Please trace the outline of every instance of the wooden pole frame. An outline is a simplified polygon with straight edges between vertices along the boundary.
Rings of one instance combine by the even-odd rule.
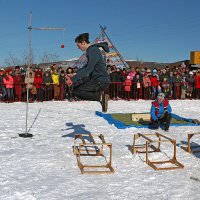
[[[198,133],[189,133],[188,136],[187,146],[185,146],[181,145],[181,148],[186,151],[190,153],[195,153],[200,152],[200,150],[195,150],[195,148],[200,148],[200,145],[192,146],[191,145],[191,139],[194,135],[197,136],[195,135],[200,135],[200,132],[196,132]]]
[[[77,158],[78,167],[80,168],[82,174],[107,174],[114,173],[114,170],[112,166],[112,144],[110,143],[106,143],[106,142],[103,135],[102,134],[96,135],[98,134],[75,134],[74,138],[74,142],[73,151]],[[106,157],[104,154],[104,147],[108,147],[109,151],[108,161],[106,161],[105,165],[91,165],[83,164],[81,160],[81,157],[86,156],[102,156]],[[85,139],[85,137],[89,137],[91,142],[87,142]],[[99,138],[101,142],[97,142],[96,143],[95,138]],[[95,170],[95,168],[98,169],[102,169],[101,171]],[[81,142],[78,142],[78,139],[80,139]],[[87,149],[89,148],[95,148],[93,149]],[[88,169],[90,170],[90,171],[85,170]],[[89,169],[94,169],[92,170]]]
[[[181,163],[177,161],[176,156],[176,140],[174,140],[161,134],[156,132],[157,133],[151,134],[142,134],[140,133],[134,134],[134,137],[132,151],[133,154],[138,153],[145,153],[146,155],[146,160],[145,162],[155,170],[157,171],[164,170],[168,170],[181,169],[185,167],[181,164]],[[168,160],[160,161],[151,161],[149,158],[149,153],[156,152],[161,152],[160,145],[161,147],[161,143],[167,143],[171,143],[173,147],[173,157]],[[136,143],[136,142],[141,136],[144,140],[145,138],[145,145],[140,145],[139,147]],[[172,167],[157,167],[157,165],[167,164],[168,163],[169,163],[173,165]],[[155,140],[153,140],[149,138],[151,136],[155,136],[158,138]],[[143,147],[144,151],[140,151]],[[157,144],[157,148],[155,145],[153,144]],[[151,151],[150,149],[151,147]]]

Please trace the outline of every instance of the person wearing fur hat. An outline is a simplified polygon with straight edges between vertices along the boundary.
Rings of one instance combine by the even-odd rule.
[[[152,104],[150,112],[151,118],[151,125],[153,129],[158,129],[160,124],[163,124],[164,126],[164,130],[167,131],[169,130],[170,123],[172,116],[171,118],[172,109],[169,103],[169,102],[165,97],[164,93],[159,93],[157,96],[157,98]]]
[[[31,65],[28,69],[27,67],[25,78],[29,76],[30,72],[32,74],[32,78],[34,78],[35,74],[35,72],[32,67]],[[37,72],[37,69],[36,70]]]

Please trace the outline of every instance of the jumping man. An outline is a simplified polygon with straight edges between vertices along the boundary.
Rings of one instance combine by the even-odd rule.
[[[74,86],[74,96],[79,98],[81,99],[93,101],[98,101],[101,103],[103,112],[107,112],[107,106],[108,96],[109,95],[105,94],[105,90],[109,87],[110,82],[110,78],[107,72],[105,59],[104,61],[100,50],[99,47],[102,47],[105,52],[109,52],[108,44],[105,42],[100,43],[91,45],[89,41],[89,35],[88,33],[84,33],[79,35],[75,38],[75,42],[80,50],[85,51],[86,51],[87,63],[87,64],[77,71],[77,73],[71,78],[67,78],[67,83],[69,86],[73,84]]]

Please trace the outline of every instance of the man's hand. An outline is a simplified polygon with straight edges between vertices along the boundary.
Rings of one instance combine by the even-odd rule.
[[[73,83],[71,79],[69,77],[66,82],[68,86],[71,86]]]
[[[165,116],[168,112],[165,110],[161,116],[158,118],[161,119],[165,117]]]

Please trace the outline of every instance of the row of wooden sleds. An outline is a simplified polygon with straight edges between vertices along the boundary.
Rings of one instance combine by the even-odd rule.
[[[77,164],[80,169],[82,174],[86,173],[91,174],[105,174],[114,173],[115,171],[112,166],[112,143],[107,143],[103,135],[101,134],[97,135],[95,134],[75,134],[74,141],[73,151],[77,158]],[[176,154],[176,140],[170,138],[162,134],[156,132],[152,134],[144,134],[140,133],[134,134],[133,143],[130,147],[130,151],[134,154],[138,153],[139,154],[144,154],[145,158],[144,161],[156,171],[162,170],[166,170],[183,169],[184,165],[177,161]],[[191,145],[191,138],[194,136],[200,135],[200,132],[196,133],[188,133],[188,140],[186,146],[181,145],[182,149],[190,153],[200,152],[200,145],[195,146]],[[167,148],[170,148],[170,156],[166,156],[167,159],[154,160],[150,158],[151,153],[162,153],[162,149],[161,147],[164,143],[168,143]],[[91,163],[91,158],[95,158],[97,160],[97,164]],[[89,164],[85,164],[84,157],[90,160]],[[103,162],[100,164],[98,160],[100,157],[103,158]],[[166,152],[163,153],[166,155]]]

